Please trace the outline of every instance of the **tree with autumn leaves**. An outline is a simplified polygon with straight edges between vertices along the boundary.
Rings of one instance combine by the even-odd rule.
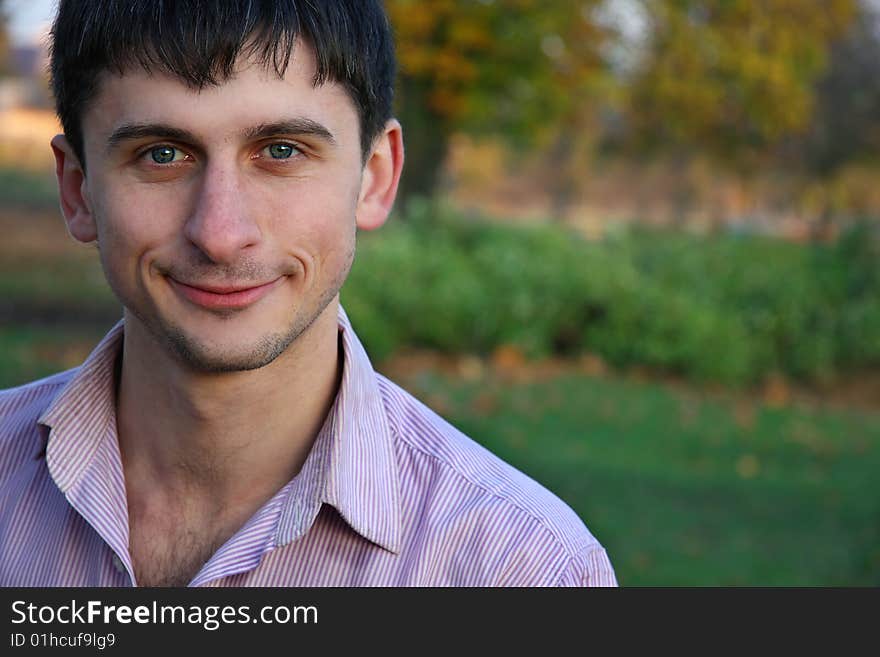
[[[408,163],[403,185],[404,194],[429,194],[434,188],[453,131],[465,131],[477,134],[504,134],[512,141],[530,144],[547,137],[555,128],[555,121],[578,108],[586,90],[604,73],[600,51],[605,35],[589,16],[596,2],[562,3],[539,0],[387,0],[386,5],[395,30],[400,68],[398,92],[398,113],[405,127]]]
[[[668,0],[646,3],[650,26],[643,66],[630,82],[627,115],[632,134],[646,143],[708,151],[730,161],[759,154],[785,136],[806,131],[815,108],[816,85],[827,68],[831,45],[851,26],[857,11],[853,0]]]
[[[614,138],[634,155],[659,149],[682,153],[697,151],[742,168],[778,149],[779,143],[806,135],[816,112],[818,85],[827,71],[831,50],[864,16],[856,0],[587,0],[581,2],[535,0],[385,0],[397,39],[400,66],[398,109],[406,134],[408,162],[403,194],[432,194],[453,133],[500,136],[519,145],[541,145],[555,156],[563,180],[568,159],[580,156],[574,145],[580,133],[607,131],[608,116],[613,118]],[[643,28],[637,38],[625,69],[615,66],[608,55],[620,47],[623,31],[606,20],[609,6],[640,17]]]

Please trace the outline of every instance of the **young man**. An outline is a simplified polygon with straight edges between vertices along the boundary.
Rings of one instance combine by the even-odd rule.
[[[34,586],[496,586],[615,585],[615,577],[605,552],[576,515],[557,498],[465,437],[397,386],[375,373],[338,301],[354,256],[356,231],[381,227],[392,207],[403,162],[401,126],[390,116],[395,55],[380,0],[128,2],[62,0],[53,30],[52,81],[64,133],[53,140],[62,211],[73,238],[97,245],[108,282],[124,306],[124,316],[80,368],[0,393],[0,584]]]

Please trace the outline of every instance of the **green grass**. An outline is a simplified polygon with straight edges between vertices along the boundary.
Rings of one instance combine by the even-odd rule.
[[[435,375],[420,375],[405,384],[442,410],[452,422],[496,453],[554,491],[578,512],[609,552],[622,585],[880,585],[880,498],[875,475],[880,469],[880,414],[796,408],[770,409],[757,406],[744,427],[732,403],[675,393],[659,385],[571,376],[529,385],[486,381],[468,384]]]

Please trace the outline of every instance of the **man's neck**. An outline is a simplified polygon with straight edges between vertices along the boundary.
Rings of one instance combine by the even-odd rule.
[[[342,368],[337,322],[337,302],[333,302],[273,363],[252,371],[216,374],[195,373],[166,352],[137,321],[127,322],[117,404],[117,422],[130,508],[136,497],[153,494],[148,491],[186,491],[195,502],[201,497],[225,508],[240,507],[245,519],[300,470],[335,399]]]

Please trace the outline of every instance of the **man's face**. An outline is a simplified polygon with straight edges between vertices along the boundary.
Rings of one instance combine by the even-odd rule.
[[[260,65],[241,64],[236,75],[221,85],[197,91],[168,76],[136,70],[102,77],[97,95],[82,118],[88,172],[81,189],[95,229],[104,270],[112,288],[128,311],[129,321],[139,321],[155,339],[196,371],[233,371],[262,367],[282,353],[321,313],[336,296],[352,265],[363,172],[358,116],[350,97],[336,82],[313,87],[315,64],[311,48],[299,45],[283,80]]]

